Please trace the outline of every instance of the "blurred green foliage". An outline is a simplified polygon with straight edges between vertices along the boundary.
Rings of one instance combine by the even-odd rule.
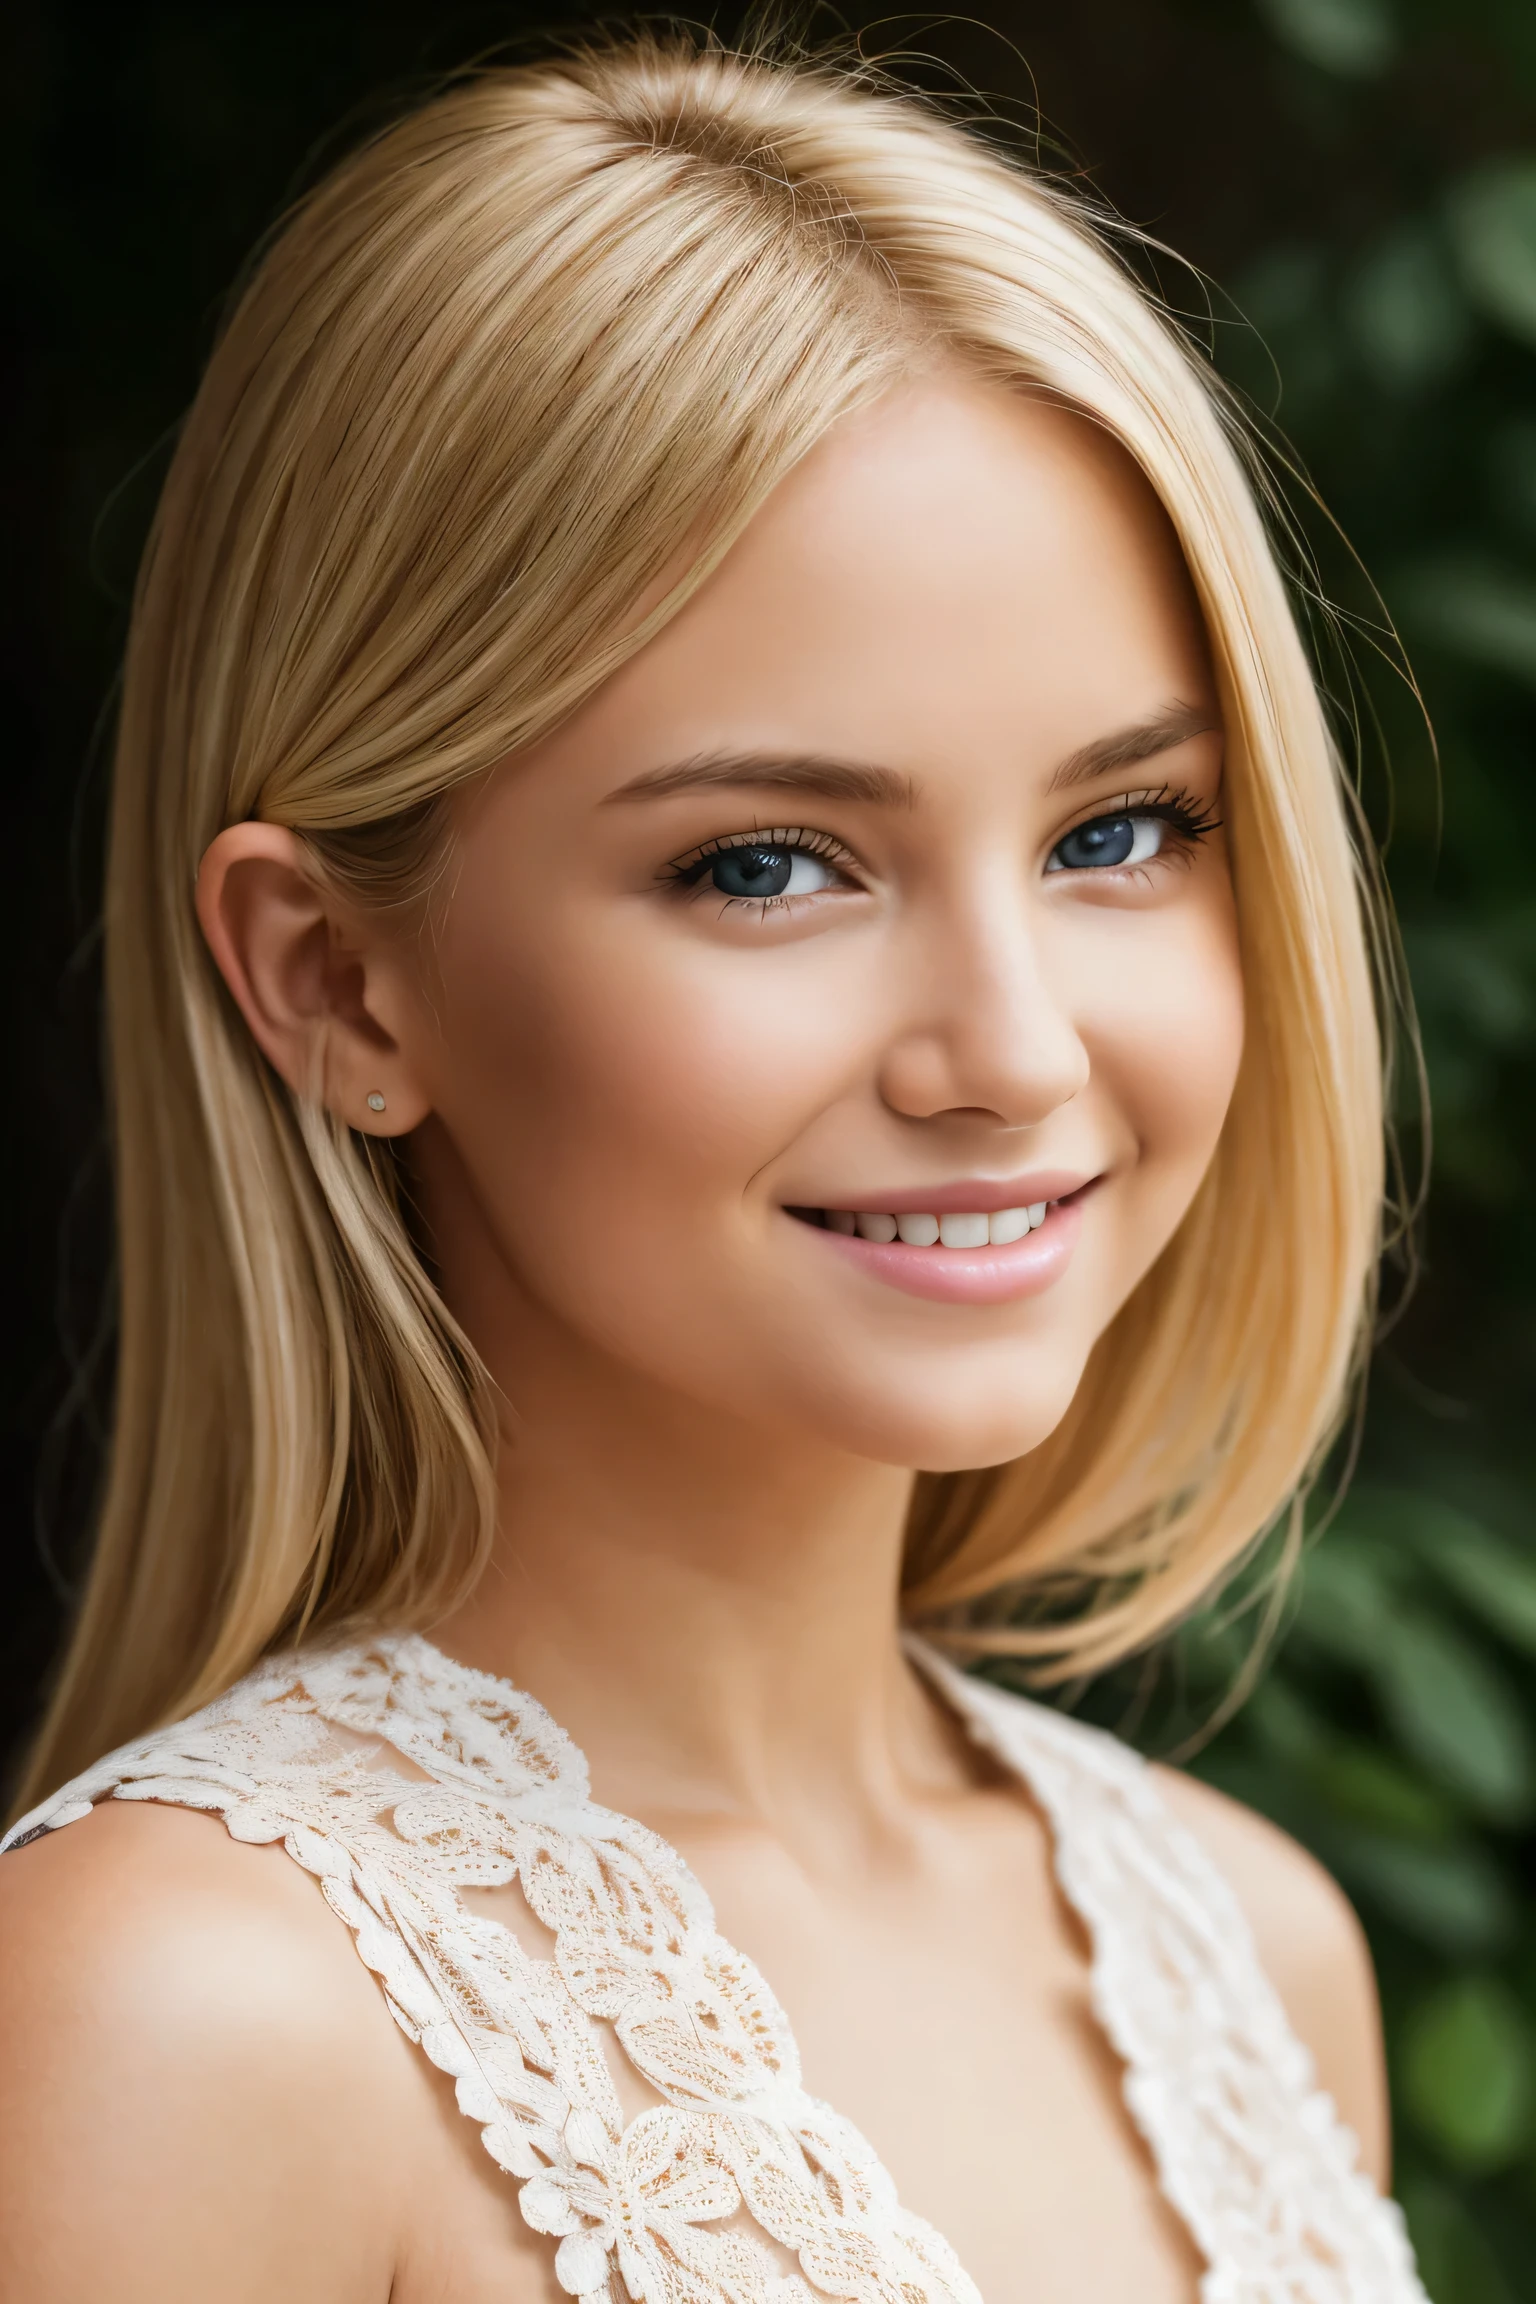
[[[1360,683],[1339,718],[1362,726],[1364,798],[1385,844],[1420,1014],[1436,1124],[1419,1291],[1377,1355],[1357,1477],[1310,1548],[1269,1667],[1252,1698],[1192,1765],[1302,1838],[1346,1885],[1367,1925],[1381,1976],[1398,2132],[1398,2184],[1435,2304],[1504,2304],[1536,2295],[1536,1197],[1536,850],[1526,811],[1536,797],[1536,9],[1423,0],[1253,0],[1297,134],[1352,190],[1301,234],[1276,210],[1225,281],[1237,310],[1216,307],[1217,361],[1282,433],[1376,584],[1407,651],[1439,743],[1439,775],[1411,688],[1393,668],[1371,591],[1316,510],[1301,514],[1323,583],[1351,621]],[[1151,1737],[1210,1716],[1249,1648],[1255,1615],[1237,1593],[1184,1632]],[[1404,89],[1440,70],[1449,94],[1444,135],[1406,138]],[[1449,118],[1474,65],[1499,92],[1468,137]],[[1421,1148],[1407,1098],[1401,1115],[1411,1163]]]
[[[1510,1486],[1500,1512],[1480,1447],[1466,1466],[1487,1500],[1481,1518],[1442,1499],[1457,1483],[1456,1445],[1398,1447],[1388,1401],[1367,1441],[1372,1458],[1414,1454],[1421,1472],[1407,1487],[1363,1476],[1311,1551],[1294,1589],[1289,1626],[1255,1694],[1194,1761],[1198,1773],[1263,1810],[1314,1850],[1350,1892],[1368,1927],[1381,1976],[1398,2128],[1398,2183],[1436,2304],[1490,2304],[1531,2295],[1536,2274],[1536,1921],[1530,1867],[1536,1800],[1536,1554]],[[1229,1602],[1188,1627],[1176,1645],[1179,1708],[1188,1720],[1221,1702],[1249,1648],[1244,1615]]]

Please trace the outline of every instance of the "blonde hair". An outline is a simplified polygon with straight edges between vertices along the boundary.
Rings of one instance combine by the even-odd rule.
[[[30,1774],[45,1789],[114,1743],[218,1694],[275,1644],[357,1622],[429,1625],[472,1586],[493,1534],[490,1387],[412,1246],[390,1159],[287,1090],[261,1059],[211,963],[192,910],[198,859],[221,826],[253,815],[299,831],[319,868],[371,902],[417,903],[439,852],[443,796],[550,729],[675,611],[809,446],[939,350],[989,378],[1071,403],[1125,446],[1169,513],[1204,609],[1230,743],[1227,803],[1249,1004],[1246,1059],[1215,1162],[1176,1238],[1100,1342],[1064,1424],[1027,1458],[999,1470],[922,1479],[911,1523],[907,1606],[974,1647],[1011,1646],[1092,1670],[1169,1626],[1287,1509],[1337,1428],[1369,1305],[1382,1195],[1381,1075],[1368,922],[1344,783],[1231,415],[1199,362],[1070,199],[922,102],[836,69],[783,65],[646,36],[472,77],[376,137],[299,205],[258,266],[224,331],[178,446],[137,589],[118,741],[105,926],[121,1236],[120,1373],[109,1483],[84,1602]],[[1069,1585],[1086,1603],[1058,1624],[1020,1630],[996,1598]],[[682,561],[686,569],[642,623],[634,605]]]

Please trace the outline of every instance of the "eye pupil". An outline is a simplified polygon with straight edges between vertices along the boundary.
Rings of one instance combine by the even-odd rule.
[[[1058,852],[1067,869],[1080,869],[1092,866],[1113,866],[1124,862],[1131,854],[1135,841],[1135,824],[1129,816],[1101,819],[1078,827],[1067,834],[1059,844]]]
[[[730,896],[757,898],[770,897],[782,893],[788,885],[793,867],[793,852],[782,848],[742,846],[717,853],[711,861],[711,881],[717,891]]]

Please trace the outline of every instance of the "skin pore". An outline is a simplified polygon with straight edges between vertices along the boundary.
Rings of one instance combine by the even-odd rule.
[[[760,1964],[796,2026],[809,2086],[865,2130],[909,2205],[945,2232],[990,2304],[1191,2303],[1200,2268],[1123,2109],[1116,2063],[1090,2019],[1084,1941],[1057,1894],[1043,1824],[1020,1789],[993,1776],[903,1662],[897,1636],[902,1529],[914,1471],[1002,1463],[1039,1443],[1065,1412],[1093,1344],[1176,1230],[1213,1155],[1242,1053],[1243,993],[1221,814],[1221,720],[1197,610],[1167,521],[1122,453],[1084,421],[1045,403],[939,372],[845,423],[804,460],[681,614],[554,735],[455,800],[451,864],[425,936],[353,914],[317,887],[289,833],[242,823],[212,844],[198,894],[208,942],[264,1053],[295,1083],[323,1052],[327,1100],[357,1128],[403,1136],[442,1287],[505,1402],[498,1554],[468,1606],[433,1635],[448,1652],[533,1690],[588,1753],[597,1797],[663,1832],[703,1879],[725,1935]],[[298,1868],[186,1814],[107,1809],[7,1868],[9,1971],[24,1970],[25,2201],[104,2200],[61,2238],[22,2207],[19,2298],[63,2304],[111,2273],[119,2298],[528,2299],[557,2296],[549,2261],[441,2080],[395,2031],[347,1939]],[[1375,2166],[1382,2158],[1381,2080],[1368,1966],[1343,1899],[1280,1835],[1192,1782],[1168,1776],[1168,1797],[1231,1877],[1292,2015]],[[891,1255],[824,1217],[993,1212],[1046,1202],[1038,1239],[984,1253],[958,1295]],[[149,2109],[129,2137],[73,2119],[62,2157],[36,2095],[70,2088],[73,2053],[99,2090],[103,2060]],[[80,1906],[118,1915],[80,1996]],[[46,2056],[27,2028],[36,2004],[52,2009]],[[238,1913],[239,1965],[219,1947]]]

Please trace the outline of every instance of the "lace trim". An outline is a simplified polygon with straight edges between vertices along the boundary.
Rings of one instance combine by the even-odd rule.
[[[519,2180],[524,2219],[556,2240],[555,2272],[567,2294],[614,2304],[813,2304],[811,2289],[852,2304],[980,2304],[973,2284],[943,2237],[900,2205],[890,2177],[856,2128],[805,2092],[789,2023],[760,1973],[717,1934],[708,1898],[678,1854],[643,1826],[592,1803],[584,1757],[535,1701],[409,1637],[271,1662],[202,1714],[113,1754],[13,1828],[5,1847],[83,1816],[100,1797],[149,1798],[216,1811],[237,1840],[284,1842],[349,1927],[400,2025],[448,2075],[493,2157]],[[912,1653],[971,1729],[1034,1792],[1054,1824],[1061,1884],[1094,1938],[1094,2007],[1127,2068],[1125,2093],[1169,2197],[1208,2260],[1201,2304],[1424,2304],[1399,2217],[1354,2166],[1355,2150],[1261,1971],[1235,1899],[1171,1816],[1138,1759],[1106,1736],[968,1680],[916,1645]],[[531,1956],[503,1924],[468,1910],[462,1892],[514,1883],[555,1941],[551,1959]],[[603,2045],[610,2032],[660,2101],[625,2123]],[[382,1745],[422,1769],[421,1779],[390,1769]]]
[[[1164,2194],[1183,2219],[1210,2267],[1200,2286],[1203,2304],[1427,2304],[1398,2207],[1357,2167],[1358,2142],[1340,2120],[1259,1961],[1245,1917],[1227,1882],[1169,1810],[1140,1756],[1106,1734],[976,1682],[913,1642],[908,1651],[964,1720],[972,1736],[1029,1786],[1053,1825],[1060,1886],[1091,1935],[1093,2009],[1126,2068],[1123,2094],[1152,2155]]]

